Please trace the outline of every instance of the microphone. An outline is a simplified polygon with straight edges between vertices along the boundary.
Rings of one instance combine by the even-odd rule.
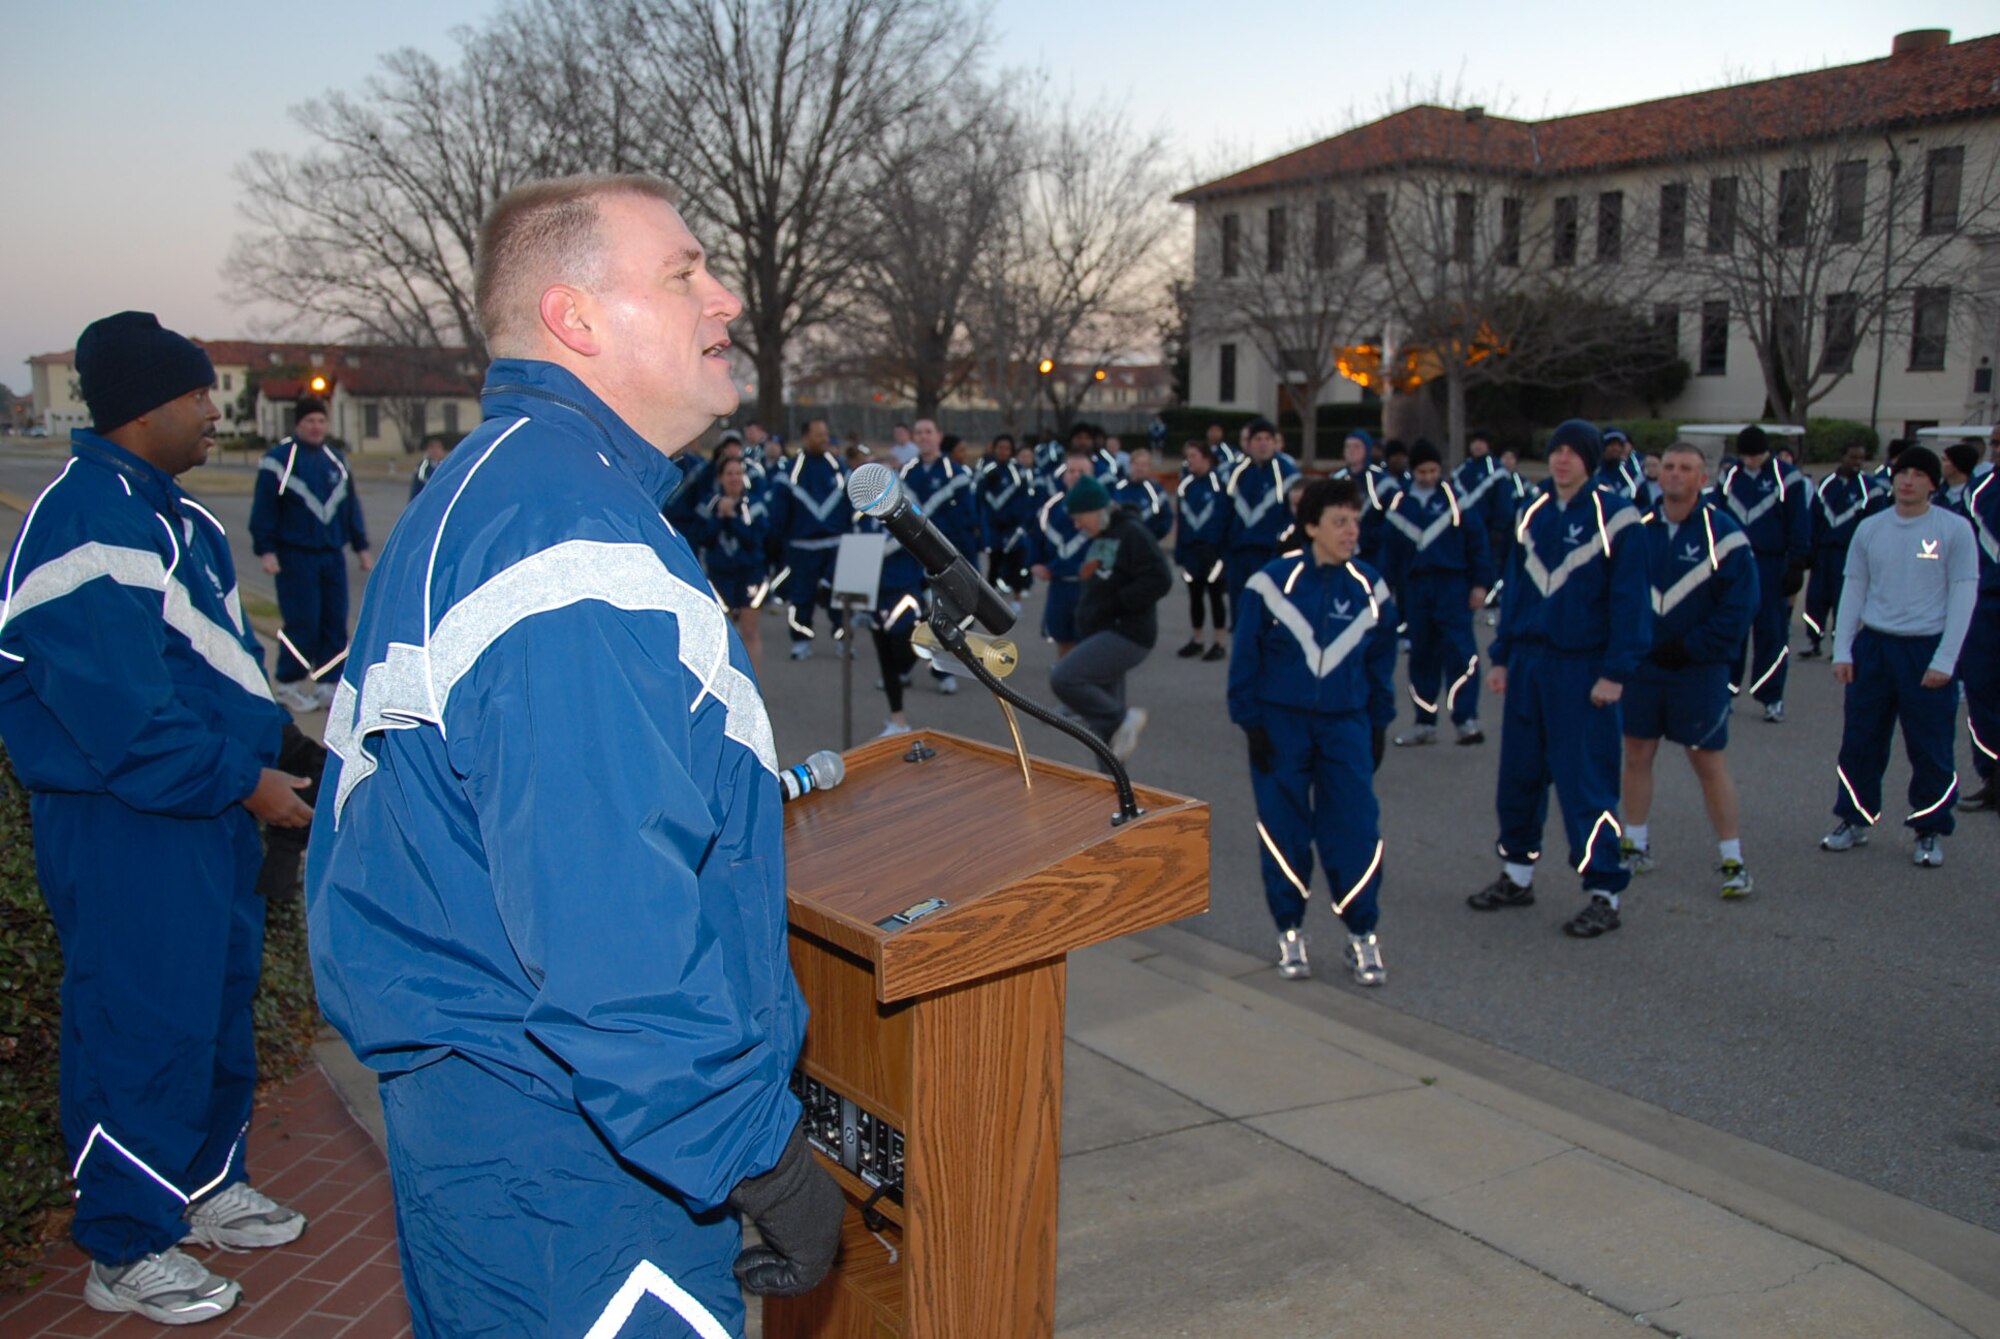
[[[811,791],[829,789],[840,784],[844,778],[844,763],[841,757],[832,751],[822,750],[811,755],[802,763],[786,769],[778,775],[784,802],[790,803]]]
[[[1016,617],[1007,603],[921,511],[902,486],[896,472],[887,465],[873,462],[859,466],[848,479],[847,494],[855,510],[880,521],[892,537],[917,559],[940,594],[957,609],[971,614],[989,633],[1004,634],[1013,626]]]

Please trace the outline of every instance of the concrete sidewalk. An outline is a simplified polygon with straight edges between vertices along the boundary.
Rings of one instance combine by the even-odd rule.
[[[1284,982],[1263,962],[1168,927],[1072,955],[1069,973],[1057,1331],[1079,1339],[1154,1339],[1175,1335],[1286,1338],[1629,1335],[1634,1321],[1672,1335],[1881,1339],[2000,1334],[2000,1237],[1403,1016],[1334,981]],[[320,1058],[362,1123],[381,1137],[372,1078],[333,1041]]]

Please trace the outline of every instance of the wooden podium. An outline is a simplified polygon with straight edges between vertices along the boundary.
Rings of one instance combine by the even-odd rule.
[[[795,1085],[807,1107],[808,1132],[850,1199],[841,1256],[830,1279],[806,1298],[764,1300],[766,1339],[1027,1339],[1053,1334],[1066,962],[1068,951],[1207,910],[1208,806],[1174,794],[1139,788],[1140,819],[1115,827],[1116,794],[1102,775],[1030,758],[1031,787],[1014,753],[948,734],[920,732],[866,744],[845,755],[846,781],[785,809],[792,962],[812,1015]],[[926,760],[905,760],[917,740],[936,752]]]

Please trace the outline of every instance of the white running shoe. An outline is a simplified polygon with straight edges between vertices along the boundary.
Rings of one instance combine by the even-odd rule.
[[[913,732],[913,727],[906,725],[901,725],[891,720],[885,722],[885,727],[876,738],[885,738],[908,734]]]
[[[231,1310],[241,1298],[240,1285],[211,1273],[199,1262],[175,1247],[116,1268],[93,1261],[82,1292],[86,1305],[102,1312],[133,1312],[159,1324],[174,1326],[204,1323]]]
[[[1305,942],[1297,929],[1287,929],[1279,937],[1280,958],[1277,967],[1279,974],[1286,979],[1304,979],[1312,976],[1307,956]]]
[[[1367,986],[1380,986],[1386,982],[1386,970],[1382,961],[1377,936],[1373,932],[1362,936],[1349,935],[1347,958],[1357,984]]]
[[[276,683],[272,695],[279,704],[294,712],[308,713],[318,709],[319,702],[313,686],[302,681]]]
[[[945,674],[936,678],[938,692],[943,695],[954,695],[961,691],[958,676],[954,674]]]
[[[1940,837],[1935,833],[1925,833],[1917,836],[1912,857],[1913,864],[1922,867],[1936,868],[1942,866],[1944,860]]]
[[[811,657],[812,653],[811,642],[802,640],[793,642],[788,652],[789,658],[795,661],[801,661]]]
[[[1136,750],[1139,739],[1150,719],[1147,709],[1134,707],[1127,710],[1120,724],[1114,731],[1109,741],[1109,746],[1115,757],[1122,761],[1128,760]]]
[[[317,704],[321,709],[330,708],[337,692],[337,684],[322,682],[316,685],[314,691]]]
[[[1869,837],[1866,826],[1857,824],[1847,820],[1841,820],[1820,842],[1821,849],[1831,852],[1843,852],[1868,843]]]
[[[191,1206],[184,1215],[189,1225],[182,1242],[230,1250],[256,1249],[283,1245],[298,1239],[308,1223],[303,1214],[278,1204],[246,1182],[238,1181]]]

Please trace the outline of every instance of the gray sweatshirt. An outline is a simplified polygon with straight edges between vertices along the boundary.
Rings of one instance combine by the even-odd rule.
[[[1929,669],[1952,674],[1977,601],[1978,565],[1975,534],[1964,516],[1933,505],[1921,516],[1905,518],[1892,509],[1864,519],[1857,527],[1846,560],[1844,585],[1837,614],[1834,663],[1852,663],[1853,638],[1862,627],[1897,636],[1941,635]]]

